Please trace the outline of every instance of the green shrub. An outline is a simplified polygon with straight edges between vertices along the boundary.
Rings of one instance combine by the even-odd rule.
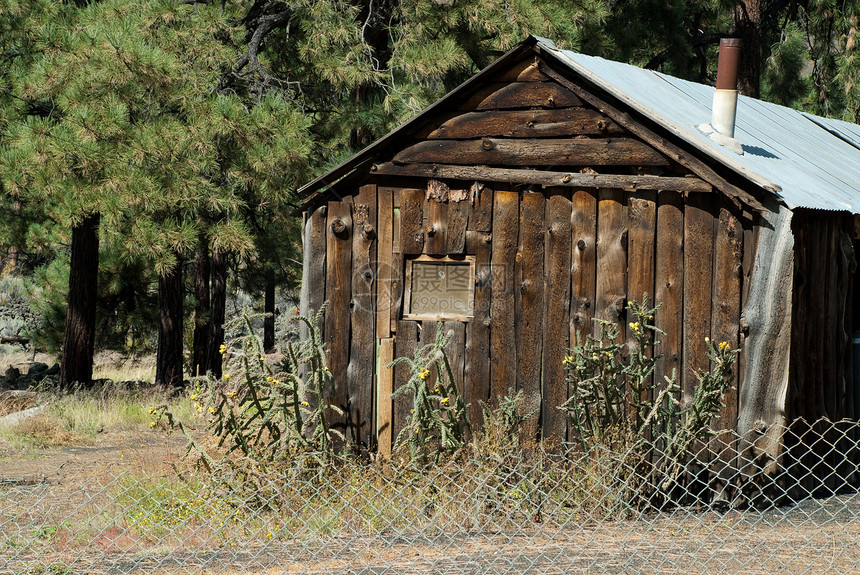
[[[641,303],[628,301],[628,313],[635,319],[628,325],[635,344],[629,348],[619,341],[620,328],[617,324],[595,319],[599,332],[597,336],[588,335],[563,360],[571,393],[570,397],[561,407],[568,415],[582,449],[587,450],[596,445],[608,446],[619,451],[628,451],[641,459],[650,476],[664,489],[674,481],[686,462],[694,458],[696,447],[717,433],[711,429],[711,423],[723,407],[725,393],[731,386],[731,374],[737,351],[724,341],[715,346],[706,338],[711,368],[706,371],[698,370],[694,373],[698,381],[692,402],[683,406],[679,400],[680,390],[675,372],[660,383],[654,376],[654,367],[663,354],[655,354],[654,349],[660,342],[656,337],[663,332],[653,324],[654,314],[660,306],[649,307],[646,294]]]
[[[220,347],[226,361],[223,377],[219,380],[209,376],[194,379],[189,397],[195,412],[207,418],[207,429],[217,441],[216,449],[212,451],[199,444],[188,432],[185,425],[163,406],[156,410],[158,418],[165,417],[170,427],[176,427],[183,431],[189,440],[189,449],[197,453],[202,464],[210,469],[225,464],[252,469],[276,469],[302,455],[312,454],[319,460],[332,454],[343,441],[343,435],[329,426],[329,413],[342,414],[342,410],[324,401],[333,378],[325,362],[325,354],[318,327],[324,308],[311,318],[298,318],[308,326],[308,340],[288,344],[283,362],[279,367],[267,363],[262,341],[251,330],[252,318],[246,313],[227,328],[228,332],[243,333]]]
[[[410,358],[396,358],[389,368],[401,363],[408,364],[410,374],[408,381],[394,392],[391,396],[412,395],[412,407],[408,421],[395,440],[395,450],[408,449],[409,457],[412,462],[424,465],[455,454],[466,445],[471,428],[468,418],[467,408],[455,383],[450,364],[445,353],[445,348],[450,340],[450,335],[443,334],[443,328],[440,324],[433,342],[421,348]]]

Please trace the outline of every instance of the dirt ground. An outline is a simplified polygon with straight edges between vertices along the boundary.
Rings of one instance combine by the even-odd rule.
[[[860,495],[853,493],[822,500],[811,499],[791,507],[720,514],[684,509],[671,514],[639,518],[628,521],[593,522],[556,528],[536,526],[488,532],[467,531],[454,524],[445,532],[341,533],[304,539],[236,539],[223,544],[190,541],[184,546],[169,546],[156,538],[148,548],[138,547],[120,551],[100,546],[103,536],[84,547],[76,547],[71,557],[60,548],[37,551],[5,546],[0,535],[0,575],[50,573],[122,574],[355,573],[441,573],[480,575],[491,573],[688,573],[860,573]],[[186,442],[180,434],[166,435],[162,430],[106,431],[87,444],[33,451],[0,443],[0,534],[8,534],[23,521],[30,521],[26,530],[46,529],[38,519],[46,509],[80,513],[88,508],[101,509],[105,484],[124,475],[175,476],[176,468],[187,469],[190,462],[183,458]]]

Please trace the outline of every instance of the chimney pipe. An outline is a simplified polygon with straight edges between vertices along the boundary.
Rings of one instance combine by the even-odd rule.
[[[713,98],[711,123],[700,125],[699,129],[709,135],[711,140],[739,155],[743,155],[743,147],[734,137],[738,92],[737,88],[738,66],[741,44],[741,40],[737,38],[723,38],[720,42],[718,64],[717,83]]]
[[[730,138],[734,137],[738,91],[737,88],[738,66],[741,44],[741,40],[737,38],[724,38],[720,40],[716,89],[714,93],[711,124],[717,132]]]

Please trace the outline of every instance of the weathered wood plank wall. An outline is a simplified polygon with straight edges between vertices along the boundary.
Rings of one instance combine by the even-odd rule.
[[[475,257],[474,315],[466,321],[445,321],[444,328],[453,335],[449,357],[475,428],[481,428],[481,401],[493,404],[510,390],[523,390],[528,409],[539,408],[539,416],[522,429],[523,438],[571,439],[564,415],[557,407],[569,396],[562,361],[571,346],[594,329],[594,318],[616,321],[622,326],[619,342],[633,342],[628,332],[627,301],[648,294],[650,301],[660,303],[654,322],[663,331],[654,378],[659,386],[674,373],[682,388],[682,399],[690,401],[695,385],[694,369],[708,369],[704,338],[742,345],[741,318],[757,235],[755,217],[709,186],[729,186],[731,195],[758,209],[759,205],[679,151],[537,61],[525,61],[502,72],[418,130],[364,177],[375,184],[341,190],[345,199],[311,213],[306,235],[311,239],[321,271],[316,276],[330,305],[324,328],[335,382],[332,399],[349,410],[349,427],[356,441],[372,446],[376,429],[387,443],[395,440],[409,414],[410,402],[383,397],[379,381],[398,389],[409,376],[404,366],[383,374],[375,354],[407,356],[434,337],[436,322],[403,320],[406,261],[420,255]],[[717,425],[731,428],[739,409],[737,392],[731,392]],[[326,227],[322,241],[313,238],[321,218]],[[691,176],[691,166],[706,174],[707,181]],[[840,284],[839,275],[828,278],[827,285]],[[333,231],[337,220],[345,223],[344,229]]]
[[[557,408],[570,394],[561,361],[578,338],[594,332],[593,317],[617,321],[627,331],[627,302],[646,294],[660,305],[654,323],[665,332],[656,352],[664,354],[654,372],[659,384],[674,371],[688,402],[696,385],[692,369],[708,369],[704,333],[715,343],[725,341],[734,347],[741,345],[740,316],[744,300],[745,262],[752,262],[744,236],[754,237],[753,225],[733,203],[712,197],[686,198],[681,193],[553,188],[541,191],[499,191],[483,186],[479,197],[458,202],[429,200],[419,187],[363,186],[350,202],[333,203],[326,208],[326,277],[343,283],[340,288],[327,284],[326,338],[329,345],[329,365],[336,379],[332,398],[348,410],[351,437],[365,445],[375,445],[377,429],[389,448],[408,418],[411,404],[406,397],[392,402],[388,394],[405,384],[410,373],[402,366],[384,373],[374,354],[408,356],[435,336],[437,322],[402,320],[403,298],[396,295],[406,259],[420,254],[398,255],[404,249],[426,253],[433,248],[427,234],[437,214],[458,212],[464,228],[462,253],[475,257],[474,315],[467,321],[445,321],[444,332],[453,334],[448,355],[475,429],[481,429],[481,402],[490,402],[512,390],[523,390],[529,410],[539,407],[539,415],[522,430],[522,438],[572,439],[563,413]],[[731,390],[715,429],[733,428],[738,412],[738,392]],[[821,287],[846,289],[840,271]],[[721,455],[724,466],[734,457],[730,451]],[[400,218],[391,217],[395,205],[400,206]],[[811,346],[811,335],[796,340]],[[695,346],[704,355],[691,358]],[[806,243],[817,250],[821,241]]]

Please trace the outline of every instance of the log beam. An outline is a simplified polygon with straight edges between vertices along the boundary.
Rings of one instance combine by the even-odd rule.
[[[629,190],[668,190],[684,192],[712,192],[712,185],[697,177],[670,177],[643,175],[585,174],[579,173],[484,167],[480,166],[459,166],[443,164],[428,164],[422,163],[403,165],[389,163],[376,164],[371,167],[371,172],[379,175],[404,176],[489,182],[505,182],[580,188],[613,188]]]
[[[545,139],[532,138],[516,139],[486,138],[479,140],[431,140],[419,142],[394,155],[394,163],[443,163],[463,165],[555,166],[595,166],[616,165],[639,166],[666,166],[669,162],[663,155],[638,140],[623,138],[579,138]]]

